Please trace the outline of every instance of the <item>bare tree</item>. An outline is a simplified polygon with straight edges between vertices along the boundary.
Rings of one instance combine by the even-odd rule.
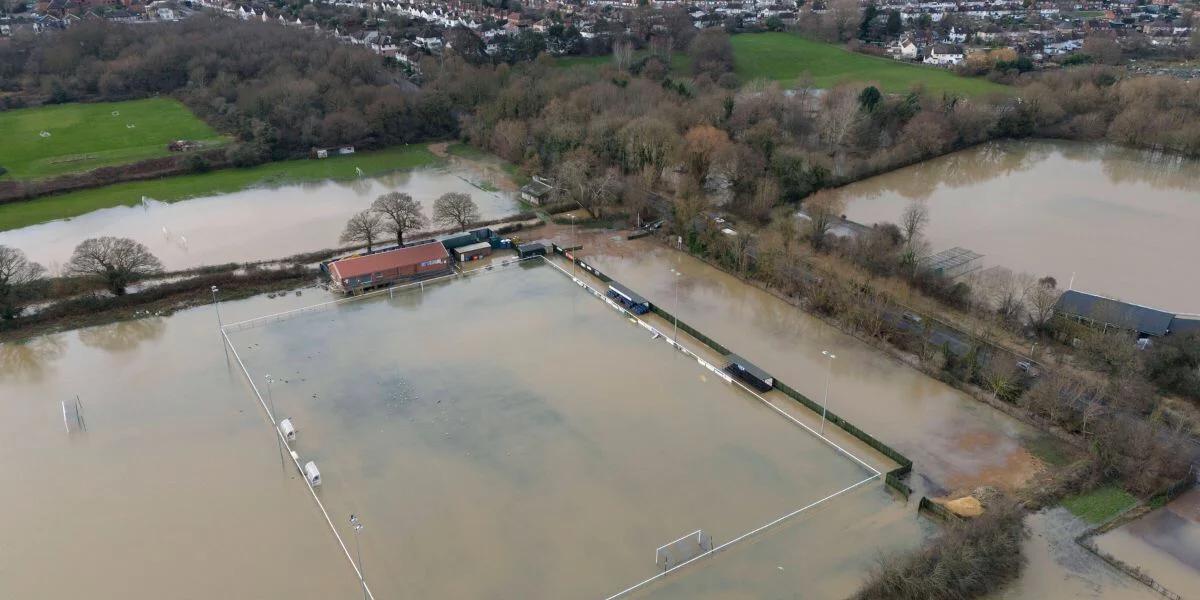
[[[365,244],[367,251],[371,251],[376,240],[380,238],[386,231],[382,216],[370,210],[364,210],[352,216],[347,222],[344,230],[339,239],[341,243],[359,242]]]
[[[624,39],[613,42],[612,48],[614,63],[617,69],[623,71],[628,69],[632,63],[633,51],[633,42],[627,39]]]
[[[117,295],[124,295],[127,287],[137,277],[161,272],[163,267],[160,261],[142,244],[131,239],[106,236],[84,240],[76,247],[66,269],[69,273],[86,276],[95,276],[101,278],[111,292]]]
[[[822,109],[817,116],[820,135],[828,150],[839,155],[844,154],[846,149],[843,143],[858,124],[862,117],[857,95],[852,89],[846,86],[836,86],[822,97]]]
[[[25,254],[18,249],[0,245],[0,318],[11,319],[19,315],[23,310],[21,288],[41,278],[46,270],[39,264],[28,260]]]
[[[372,205],[371,210],[380,215],[385,221],[385,225],[396,235],[397,245],[403,246],[404,240],[404,235],[408,232],[417,230],[428,225],[428,220],[423,213],[421,204],[406,193],[400,192],[389,192],[378,197]]]
[[[814,250],[822,250],[826,245],[828,234],[840,217],[843,202],[836,195],[822,192],[817,192],[803,203],[803,211],[809,218],[809,241]]]
[[[927,205],[919,199],[915,199],[907,205],[900,218],[900,227],[904,237],[905,244],[911,246],[912,243],[923,235],[923,231],[929,220]]]
[[[435,222],[448,226],[454,226],[464,231],[468,225],[479,220],[480,216],[478,206],[470,196],[464,193],[450,192],[443,195],[436,199],[433,205],[433,214]]]
[[[1054,309],[1063,292],[1056,288],[1053,278],[1042,278],[1030,292],[1026,301],[1030,325],[1037,331],[1045,330],[1054,313]]]

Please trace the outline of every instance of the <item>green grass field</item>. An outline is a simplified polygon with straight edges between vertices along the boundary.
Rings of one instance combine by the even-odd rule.
[[[167,97],[108,103],[54,105],[0,112],[0,165],[9,171],[3,177],[17,179],[35,179],[168,155],[167,144],[180,138],[217,145],[224,139],[180,103]]]
[[[1136,498],[1115,485],[1106,485],[1088,493],[1066,499],[1062,505],[1077,516],[1093,524],[1099,524],[1107,521],[1136,503]]]
[[[736,73],[745,81],[762,78],[792,82],[807,71],[818,87],[828,87],[845,82],[875,82],[884,92],[897,93],[907,92],[914,84],[922,84],[929,91],[976,95],[995,92],[1010,93],[1010,88],[979,78],[961,77],[945,69],[903,63],[890,59],[853,53],[833,45],[786,33],[737,34],[730,39],[734,48]]]
[[[246,169],[226,169],[205,173],[125,183],[0,205],[0,231],[13,229],[80,215],[99,209],[122,205],[135,206],[143,196],[170,202],[196,197],[237,191],[256,186],[271,186],[334,179],[351,179],[358,176],[356,166],[367,176],[437,164],[440,160],[428,151],[425,145],[412,145],[319,160],[307,159],[270,163]]]
[[[730,38],[735,54],[735,71],[744,83],[757,79],[768,79],[792,83],[807,71],[818,87],[827,88],[843,82],[876,83],[882,91],[892,93],[908,92],[915,84],[922,84],[930,92],[949,92],[964,95],[980,95],[990,93],[1011,93],[1011,88],[979,78],[962,77],[942,68],[904,63],[889,59],[851,52],[834,45],[786,33],[736,34]],[[593,68],[612,63],[612,56],[607,55],[591,57],[563,57],[557,59],[556,66],[563,68]],[[676,52],[671,61],[672,74],[690,74],[690,59],[685,53]],[[647,51],[638,51],[634,59],[644,57]]]

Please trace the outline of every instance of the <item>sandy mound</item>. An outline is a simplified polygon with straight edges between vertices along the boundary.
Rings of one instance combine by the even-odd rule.
[[[958,499],[947,501],[943,504],[948,510],[961,517],[975,517],[980,516],[983,512],[983,508],[979,500],[973,496],[965,496]]]

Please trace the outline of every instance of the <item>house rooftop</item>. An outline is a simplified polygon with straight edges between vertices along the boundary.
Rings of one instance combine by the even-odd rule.
[[[362,256],[351,257],[330,263],[329,268],[334,280],[352,278],[396,268],[402,266],[417,264],[432,260],[448,258],[448,254],[444,246],[440,244],[423,244],[419,245],[393,249]]]
[[[1175,315],[1164,311],[1075,290],[1068,290],[1062,294],[1055,306],[1056,311],[1091,320],[1097,323],[1116,326],[1144,334],[1156,336],[1166,335],[1171,329],[1171,325]]]

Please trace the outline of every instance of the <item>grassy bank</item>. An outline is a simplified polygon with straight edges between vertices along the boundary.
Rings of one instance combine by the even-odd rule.
[[[208,195],[233,192],[256,186],[273,186],[331,179],[351,179],[358,176],[357,167],[367,176],[436,164],[439,160],[423,145],[411,145],[320,160],[306,159],[270,163],[244,169],[225,169],[206,173],[119,184],[19,202],[0,205],[0,231],[81,215],[99,209],[122,205],[129,206],[138,204],[143,196],[167,202]]]
[[[208,145],[218,145],[225,140],[179,102],[167,97],[121,102],[52,105],[0,112],[0,165],[9,171],[1,177],[15,179],[33,179],[89,170],[99,167],[132,162],[172,154],[167,148],[168,142],[184,139],[204,142]]]
[[[806,72],[812,77],[816,85],[823,88],[846,82],[876,82],[884,92],[898,93],[908,91],[912,86],[920,84],[930,91],[974,95],[997,92],[1010,94],[1010,88],[979,78],[962,77],[944,69],[904,63],[889,59],[851,52],[834,45],[786,33],[737,34],[730,39],[735,52],[735,71],[745,81],[762,78],[790,82]]]
[[[1104,523],[1135,504],[1137,499],[1116,485],[1107,485],[1083,494],[1066,499],[1063,504],[1071,513],[1092,524]]]

